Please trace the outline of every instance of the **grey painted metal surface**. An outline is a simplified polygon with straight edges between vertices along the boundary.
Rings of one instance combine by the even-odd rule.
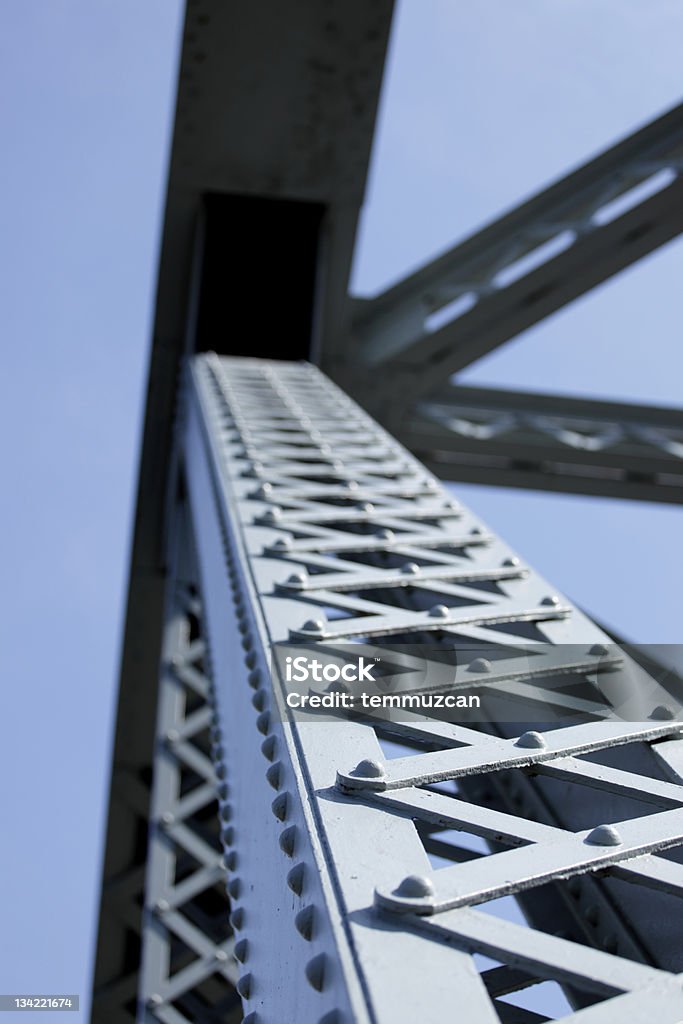
[[[382,421],[393,423],[389,409],[393,402],[400,406],[405,397],[418,400],[445,379],[678,234],[683,228],[681,171],[683,152],[683,106],[678,106],[373,299],[358,302],[355,317],[355,344],[343,352],[331,351],[322,366],[379,411]],[[382,367],[382,378],[372,377],[371,388],[365,387],[353,365]],[[441,325],[429,328],[429,317],[452,306],[452,315]]]
[[[446,479],[675,503],[683,502],[683,410],[484,388],[450,386],[417,406],[413,414],[404,415],[396,430],[397,435],[433,472]]]
[[[241,965],[239,985],[249,1022],[441,1021],[449,1005],[466,1021],[547,1020],[543,1012],[509,1003],[557,981],[575,1007],[567,1021],[679,1021],[683,1016],[683,952],[676,920],[683,877],[676,847],[682,842],[681,724],[665,706],[671,695],[621,653],[616,657],[601,631],[519,559],[346,396],[311,366],[208,357],[194,360],[182,446],[215,684],[222,821]],[[311,645],[361,638],[361,621],[374,644],[392,653],[406,633],[433,658],[440,642],[465,653],[475,643],[491,652],[474,667],[493,694],[529,679],[523,655],[542,654],[565,664],[566,718],[541,733],[522,724],[530,709],[520,704],[519,723],[446,722],[405,711],[399,720],[296,720],[283,708],[284,682],[271,658],[274,645],[302,636]],[[519,895],[530,924],[489,917],[506,894]],[[447,613],[424,615],[426,595]],[[480,612],[482,601],[496,608],[495,621]],[[498,654],[506,670],[494,671]],[[637,719],[622,709],[637,706]]]
[[[655,410],[570,398],[458,387],[444,393],[443,386],[450,376],[679,234],[683,227],[683,106],[678,106],[374,298],[354,301],[353,329],[342,348],[330,342],[322,352],[322,367],[442,478],[606,496],[680,503],[683,497],[681,486],[681,413],[676,410]]]
[[[229,905],[219,832],[218,797],[223,783],[217,777],[212,757],[218,750],[212,705],[212,684],[203,626],[203,611],[198,592],[191,528],[185,506],[177,507],[159,683],[154,767],[150,811],[149,845],[146,859],[138,1020],[178,1023],[220,1018],[228,1024],[242,1020],[241,1002],[235,987],[237,982],[234,938],[229,922]]]

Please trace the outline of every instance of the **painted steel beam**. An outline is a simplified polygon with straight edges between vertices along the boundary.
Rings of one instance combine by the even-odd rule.
[[[683,1017],[683,950],[676,921],[683,887],[683,770],[681,706],[662,681],[650,675],[446,492],[410,455],[313,366],[205,356],[194,359],[188,381],[181,445],[214,687],[216,772],[221,779],[220,812],[246,1022],[440,1022],[448,1005],[471,1023],[558,1018],[591,1024],[628,1019],[674,1024]],[[478,694],[508,715],[465,711],[454,721],[407,704],[400,713],[302,714],[291,710],[283,651],[293,646],[342,663],[368,649],[400,670],[384,696]],[[525,992],[549,981],[559,985],[568,1002],[543,1010],[524,1002]],[[506,894],[521,901],[528,923],[488,916]],[[320,697],[349,691],[308,682],[300,693]],[[174,1020],[163,1000],[147,1008],[152,1020]]]
[[[321,365],[383,419],[391,405],[400,406],[408,396],[420,398],[444,380],[678,235],[683,228],[683,106],[678,106],[373,299],[357,301],[353,344],[346,353],[333,351]],[[432,316],[442,313],[440,325],[430,327]],[[368,368],[382,366],[382,375],[368,374]]]
[[[451,385],[417,406],[413,413],[404,413],[395,424],[396,435],[441,479],[672,503],[683,503],[683,410],[662,408],[553,395]]]
[[[331,337],[346,328],[347,288],[358,214],[363,196],[393,4],[391,0],[298,0],[293,6],[270,0],[245,3],[234,0],[189,0],[179,47],[178,83],[161,246],[122,658],[95,973],[97,993],[110,993],[113,1016],[107,1017],[98,996],[95,1006],[96,1019],[122,1020],[115,1014],[134,1012],[143,913],[140,898],[151,793],[149,780],[154,760],[158,662],[164,623],[170,508],[176,482],[173,439],[181,360],[193,348],[202,250],[214,227],[203,222],[204,197],[246,196],[244,206],[259,210],[269,201],[323,210],[324,251],[318,265],[318,327]],[[234,334],[226,324],[210,324],[212,332],[228,346]],[[294,357],[283,332],[278,340],[284,357]],[[125,914],[111,892],[126,891]],[[238,260],[227,243],[225,260]],[[295,339],[300,352],[310,339]],[[228,268],[221,279],[235,282]]]
[[[169,556],[170,573],[166,594],[165,618],[153,743],[148,770],[120,775],[115,791],[138,820],[135,844],[127,862],[104,880],[100,929],[108,931],[110,960],[100,959],[94,982],[92,1017],[95,1022],[165,1021],[169,1024],[219,1019],[234,1024],[242,1020],[241,1000],[236,990],[237,976],[234,939],[229,920],[230,910],[221,845],[218,797],[220,789],[212,755],[216,748],[211,676],[204,634],[204,615],[198,589],[191,529],[184,501],[174,505]],[[124,947],[119,962],[112,958],[120,941]],[[117,973],[112,977],[104,974],[111,961]]]

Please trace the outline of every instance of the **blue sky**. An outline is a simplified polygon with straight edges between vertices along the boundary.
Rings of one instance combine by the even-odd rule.
[[[1,516],[4,574],[1,653],[5,711],[0,722],[0,782],[5,825],[0,856],[0,989],[87,992],[120,634],[180,16],[179,0],[24,0],[0,5],[0,119],[3,147],[0,217],[0,296],[5,344],[5,372],[0,379],[6,487]],[[683,92],[680,56],[683,10],[675,0],[480,0],[466,5],[444,0],[403,0],[396,25],[354,281],[356,290],[371,293],[527,194],[677,101]],[[680,643],[682,546],[680,509],[459,487],[458,492],[562,590],[637,641]],[[467,382],[542,388],[678,404],[683,376],[678,305],[683,249],[675,242],[461,375]]]

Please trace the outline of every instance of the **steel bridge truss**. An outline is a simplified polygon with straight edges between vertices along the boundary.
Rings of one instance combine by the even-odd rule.
[[[443,1021],[450,1007],[467,1022],[535,1022],[557,1018],[594,1024],[621,1019],[674,1024],[683,1017],[683,966],[676,925],[683,888],[683,745],[678,703],[670,685],[647,674],[458,502],[409,454],[314,366],[206,356],[194,358],[185,389],[180,457],[191,530],[175,530],[181,567],[196,550],[197,575],[181,571],[170,585],[158,725],[160,746],[150,845],[148,936],[143,964],[144,1019],[177,1022],[194,1018],[175,1004],[184,985],[234,981],[250,1024]],[[391,659],[408,645],[436,664],[442,647],[458,654],[457,691],[515,703],[514,719],[449,721],[408,711],[396,716],[294,716],[287,707],[278,646],[303,643],[321,652],[333,645],[370,644]],[[203,941],[197,917],[190,923],[178,911],[187,893],[221,884],[215,846],[198,841],[182,822],[214,799],[213,770],[220,780],[218,796],[233,932]],[[193,950],[191,964],[164,982],[171,931]],[[169,864],[178,845],[196,860],[196,875],[174,884]],[[214,715],[212,761],[193,741]],[[190,769],[197,787],[179,795],[178,770]],[[539,727],[539,700],[558,713],[549,728]],[[501,903],[515,896],[525,915]]]
[[[669,502],[682,501],[683,456],[680,412],[619,403],[593,402],[561,395],[538,396],[487,390],[484,400],[478,390],[457,387],[444,394],[444,381],[673,238],[683,230],[683,107],[679,105],[372,299],[353,299],[353,326],[342,348],[323,345],[320,364],[352,395],[441,475],[460,480]],[[554,429],[539,422],[541,418],[574,420],[574,434],[599,435],[594,444],[568,439],[573,427]],[[409,431],[404,428],[407,411],[412,422]],[[477,415],[486,414],[480,430]],[[523,424],[519,413],[529,412]]]

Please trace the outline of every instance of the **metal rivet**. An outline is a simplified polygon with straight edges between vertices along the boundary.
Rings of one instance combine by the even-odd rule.
[[[490,661],[484,658],[477,658],[471,662],[467,669],[469,672],[482,673],[490,673],[492,670],[492,665]]]
[[[304,863],[299,863],[288,873],[286,881],[289,888],[297,895],[301,895],[304,887],[306,868]]]
[[[302,631],[318,635],[323,635],[325,632],[326,624],[325,620],[309,620],[305,621],[302,627]]]
[[[516,567],[520,565],[520,559],[515,556],[505,558],[502,562],[502,566],[507,567]]]
[[[356,766],[350,774],[355,777],[359,778],[376,779],[382,779],[386,777],[386,772],[384,767],[379,761],[371,759],[362,759]]]
[[[257,730],[263,734],[268,733],[270,725],[270,716],[269,712],[265,711],[258,715],[256,721]]]
[[[271,806],[273,813],[278,820],[282,821],[286,820],[288,813],[288,793],[282,793],[272,802]]]
[[[288,857],[292,857],[295,849],[296,843],[297,831],[296,826],[293,825],[284,830],[281,834],[278,841],[280,848]]]
[[[228,960],[228,953],[223,949],[219,948],[215,950],[214,955],[215,959],[220,962],[224,962]]]
[[[274,506],[268,509],[263,515],[262,518],[264,522],[273,523],[278,522],[282,517],[282,510],[279,506]]]
[[[395,895],[406,898],[425,898],[434,896],[434,886],[430,879],[424,876],[414,874],[405,877],[395,891]]]
[[[179,740],[180,736],[179,732],[174,729],[170,729],[166,734],[166,738],[167,742],[172,744],[177,742]]]
[[[305,972],[306,977],[312,987],[318,991],[322,991],[324,986],[326,965],[327,959],[325,953],[320,953],[315,957],[306,965]]]
[[[248,954],[248,940],[244,938],[237,941],[234,946],[233,951],[234,957],[238,962],[243,963],[246,961]]]
[[[395,535],[393,531],[385,528],[377,531],[376,535],[378,539],[383,540],[389,542],[395,540]]]
[[[654,720],[662,720],[662,721],[674,719],[675,715],[673,710],[669,706],[663,705],[659,705],[651,712],[650,718]]]
[[[154,993],[149,996],[147,1001],[149,1005],[153,1007],[160,1006],[164,1003],[163,997],[158,993]]]
[[[274,549],[281,550],[289,550],[292,546],[292,539],[288,537],[283,536],[276,539],[272,546]]]
[[[267,780],[271,787],[275,789],[279,789],[281,784],[282,770],[282,766],[280,762],[277,762],[269,767],[266,773]]]
[[[443,619],[449,617],[449,610],[447,606],[442,604],[438,604],[429,609],[428,613],[429,617]]]
[[[543,736],[539,732],[531,730],[524,733],[515,741],[515,746],[523,748],[536,749],[546,749],[546,742]]]
[[[603,824],[593,829],[587,836],[585,842],[592,845],[615,846],[621,845],[623,841],[617,829],[612,825],[605,825]]]
[[[372,503],[368,502],[361,502],[357,507],[359,511],[365,512],[366,513],[370,513],[374,511],[375,507]]]
[[[307,941],[312,940],[315,924],[315,909],[313,905],[309,905],[301,910],[295,917],[295,926],[300,935]]]
[[[401,567],[400,572],[405,575],[416,575],[419,573],[420,569],[417,563],[413,562],[408,562]]]
[[[268,760],[272,761],[275,755],[277,748],[277,738],[274,736],[270,736],[262,743],[261,748],[262,753]]]
[[[161,822],[164,826],[168,826],[172,825],[175,821],[175,817],[172,812],[166,811],[161,816]]]
[[[606,655],[609,653],[608,648],[603,644],[599,643],[592,646],[589,650],[588,654],[597,657]]]
[[[244,999],[249,999],[252,985],[252,974],[246,974],[240,977],[235,986],[240,996]]]
[[[308,581],[308,575],[303,572],[297,572],[290,575],[287,580],[287,584],[301,588],[305,588]]]
[[[262,711],[266,708],[268,701],[267,693],[263,690],[259,690],[252,696],[252,704],[256,710]]]
[[[263,482],[253,493],[253,497],[260,499],[265,499],[269,496],[272,491],[272,485],[268,482]]]
[[[229,915],[229,922],[233,931],[238,931],[242,929],[244,924],[244,912],[243,908],[237,908]]]
[[[167,912],[170,910],[170,906],[169,902],[165,899],[159,899],[155,905],[155,909],[158,913],[162,914]]]
[[[543,606],[555,606],[559,605],[560,601],[558,595],[548,595],[543,598],[540,603]]]

